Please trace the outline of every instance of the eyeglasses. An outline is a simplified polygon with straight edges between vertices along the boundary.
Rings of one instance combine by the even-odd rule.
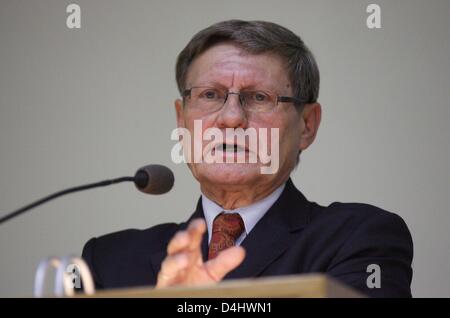
[[[183,98],[185,98],[189,104],[188,106],[202,112],[214,112],[219,110],[226,102],[229,95],[237,95],[239,98],[240,104],[243,109],[250,112],[273,112],[279,103],[287,103],[304,104],[301,100],[297,98],[285,96],[280,96],[270,93],[264,91],[252,90],[238,92],[231,92],[227,90],[213,87],[192,87],[183,91]]]

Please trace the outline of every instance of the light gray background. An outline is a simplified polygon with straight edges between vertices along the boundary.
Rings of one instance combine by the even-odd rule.
[[[0,214],[5,213],[62,188],[111,177],[132,174],[136,168],[148,163],[164,163],[174,170],[176,181],[173,191],[163,196],[147,196],[136,191],[130,183],[64,197],[0,226],[0,296],[31,296],[35,268],[41,258],[51,255],[80,254],[84,243],[91,237],[126,228],[146,228],[162,222],[185,220],[192,212],[199,194],[198,186],[185,166],[172,164],[169,153],[175,142],[170,140],[170,132],[175,126],[174,99],[178,96],[174,76],[174,65],[177,54],[197,31],[215,22],[231,18],[269,20],[286,26],[301,36],[317,57],[322,77],[320,98],[323,108],[323,121],[315,144],[303,154],[299,169],[293,173],[293,180],[309,199],[327,205],[333,201],[370,203],[397,213],[405,219],[412,233],[415,245],[413,296],[450,296],[449,217],[450,195],[449,149],[450,129],[450,1],[172,1],[98,1],[76,0],[82,10],[82,26],[80,30],[67,30],[65,8],[71,2],[58,0],[32,1],[0,0]],[[382,30],[368,30],[365,24],[367,4],[377,2],[382,8]]]

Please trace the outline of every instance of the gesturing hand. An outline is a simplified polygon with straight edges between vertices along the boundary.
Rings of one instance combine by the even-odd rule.
[[[229,272],[238,266],[243,260],[245,256],[245,250],[239,246],[234,246],[224,250],[219,253],[216,258],[203,262],[201,250],[201,243],[203,235],[206,230],[206,225],[203,219],[196,219],[191,222],[186,230],[176,233],[169,243],[167,250],[167,255],[162,264],[160,272],[158,274],[156,288],[159,288],[178,285],[189,286],[211,284],[218,282]]]

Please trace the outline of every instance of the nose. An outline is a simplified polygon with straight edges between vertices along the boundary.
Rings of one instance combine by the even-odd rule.
[[[218,114],[216,119],[216,123],[219,128],[247,128],[248,122],[247,115],[242,106],[240,96],[238,93],[229,92],[227,97],[223,106],[220,110]]]

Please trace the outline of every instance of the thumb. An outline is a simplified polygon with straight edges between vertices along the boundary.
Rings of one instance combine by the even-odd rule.
[[[234,269],[241,264],[245,257],[245,250],[240,246],[234,246],[220,252],[217,257],[213,259],[206,262],[205,265],[206,270],[212,279],[217,282],[221,281],[225,275]]]

